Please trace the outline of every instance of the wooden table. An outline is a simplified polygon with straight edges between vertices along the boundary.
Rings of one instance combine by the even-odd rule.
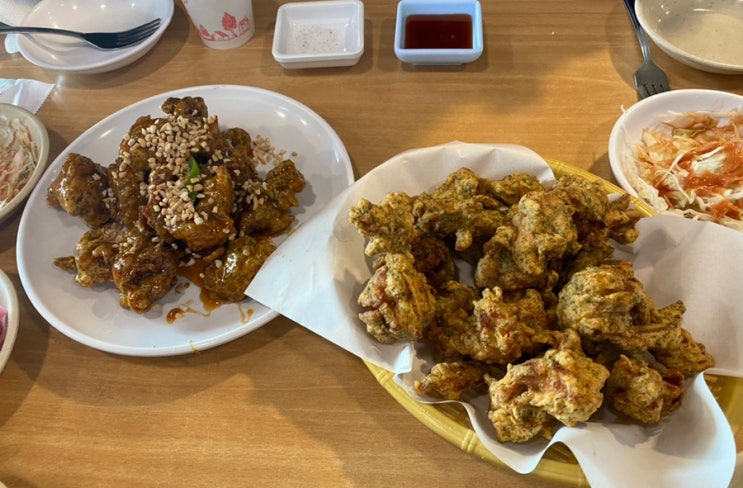
[[[17,287],[21,306],[21,328],[9,363],[0,378],[0,480],[13,487],[150,486],[428,486],[432,487],[475,486],[548,487],[556,484],[541,477],[521,475],[475,458],[438,436],[405,410],[379,385],[362,361],[282,317],[236,341],[198,354],[159,358],[124,357],[101,352],[67,339],[40,317],[23,292],[17,271],[15,241],[21,211],[0,226],[0,265]],[[308,105],[332,125],[347,147],[357,178],[403,150],[453,141],[522,144],[547,157],[568,162],[613,181],[606,152],[610,129],[623,109],[637,101],[631,77],[642,58],[622,2],[587,0],[505,0],[483,2],[485,50],[481,58],[467,67],[415,68],[399,63],[393,52],[395,3],[376,0],[365,2],[365,54],[354,68],[285,71],[270,55],[277,2],[255,1],[256,35],[247,45],[226,52],[205,48],[179,2],[164,38],[143,59],[118,71],[97,75],[67,75],[41,70],[17,55],[0,54],[3,78],[32,78],[57,85],[38,114],[49,130],[52,160],[83,131],[106,116],[144,98],[177,88],[210,84],[242,84],[274,90]],[[657,62],[667,71],[673,88],[711,88],[743,93],[740,77],[713,75],[687,68],[653,49]]]

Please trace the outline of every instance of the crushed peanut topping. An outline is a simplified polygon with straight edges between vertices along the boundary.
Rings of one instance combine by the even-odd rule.
[[[197,214],[194,207],[194,199],[190,196],[196,193],[196,199],[203,198],[201,178],[194,178],[186,183],[189,171],[189,161],[192,155],[208,148],[209,128],[216,123],[216,116],[186,118],[180,115],[167,114],[165,118],[161,119],[141,130],[139,137],[125,136],[126,146],[130,148],[130,152],[124,151],[120,153],[121,161],[119,165],[120,172],[113,177],[124,177],[126,168],[130,165],[131,152],[144,148],[151,155],[147,160],[150,171],[150,183],[140,187],[140,193],[154,200],[153,208],[163,216],[167,225],[171,226],[183,221],[192,221],[200,225],[209,216],[205,213]]]

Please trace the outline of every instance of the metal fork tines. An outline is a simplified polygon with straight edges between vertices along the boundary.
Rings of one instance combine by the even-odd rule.
[[[140,43],[153,34],[160,26],[161,21],[159,18],[139,26],[125,31],[115,32],[106,32],[84,33],[68,30],[44,27],[27,27],[23,26],[5,27],[0,28],[0,34],[19,33],[28,33],[55,34],[75,37],[83,40],[94,46],[103,49],[115,49],[127,47]]]
[[[640,45],[644,61],[642,65],[634,74],[634,82],[639,98],[645,98],[652,95],[671,90],[666,73],[653,62],[650,53],[650,49],[643,29],[638,20],[635,10],[634,0],[624,0],[625,6],[629,14],[634,29]]]

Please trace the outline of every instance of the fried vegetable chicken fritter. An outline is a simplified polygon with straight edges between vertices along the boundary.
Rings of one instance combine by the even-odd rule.
[[[250,133],[240,128],[221,129],[217,117],[210,114],[202,97],[167,98],[161,106],[165,116],[157,118],[146,115],[138,118],[121,141],[116,159],[106,168],[81,155],[71,153],[47,193],[48,204],[61,208],[71,215],[81,217],[91,229],[83,235],[73,256],[54,259],[58,267],[76,273],[76,281],[85,287],[109,282],[119,290],[121,306],[139,313],[145,313],[176,284],[179,268],[200,259],[207,260],[203,290],[217,301],[239,301],[245,298],[243,292],[267,257],[276,248],[269,240],[287,230],[295,220],[289,209],[300,205],[296,195],[306,187],[304,177],[291,160],[284,160],[268,171],[265,180],[260,178]]]
[[[587,420],[604,404],[626,417],[642,423],[655,423],[680,405],[685,379],[714,365],[714,360],[681,324],[685,308],[680,301],[658,309],[635,276],[631,262],[613,260],[613,243],[628,244],[639,236],[635,227],[642,214],[631,206],[628,194],[612,200],[600,184],[572,174],[562,177],[550,188],[543,187],[533,175],[515,174],[500,180],[487,180],[462,167],[430,192],[414,196],[392,192],[378,205],[363,199],[349,211],[349,220],[368,241],[364,253],[376,257],[375,272],[358,298],[360,320],[366,325],[367,332],[379,342],[427,341],[435,350],[433,367],[415,386],[417,393],[452,400],[486,387],[490,400],[489,416],[501,442],[525,442],[539,435],[549,438],[559,424],[574,425]],[[462,273],[460,262],[473,266],[471,285]]]
[[[415,269],[412,255],[405,253],[389,253],[379,262],[373,277],[368,282],[358,300],[360,305],[372,309],[359,315],[361,319],[366,325],[368,333],[381,343],[391,343],[400,340],[419,340],[434,318],[435,304],[433,293],[424,275]]]
[[[602,388],[610,373],[605,367],[593,361],[583,353],[577,331],[567,330],[559,336],[557,346],[548,350],[541,356],[528,359],[522,363],[510,365],[503,379],[488,379],[491,407],[488,415],[496,428],[496,438],[502,442],[524,442],[540,434],[550,439],[555,419],[568,427],[587,420],[596,412],[603,402]]]

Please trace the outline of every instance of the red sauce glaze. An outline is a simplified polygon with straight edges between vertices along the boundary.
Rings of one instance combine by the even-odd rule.
[[[406,17],[405,24],[404,49],[472,49],[472,36],[473,26],[472,17],[467,14],[414,14]]]

